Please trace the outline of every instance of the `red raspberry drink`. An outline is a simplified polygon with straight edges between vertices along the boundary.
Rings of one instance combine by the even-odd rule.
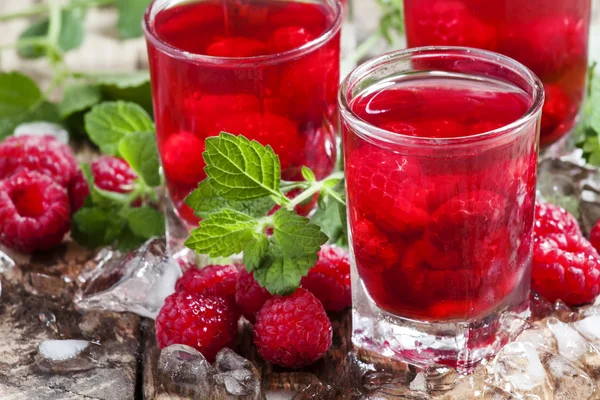
[[[205,177],[202,155],[205,139],[222,131],[243,135],[273,148],[280,158],[283,180],[301,179],[301,167],[305,165],[313,169],[317,176],[324,177],[332,171],[335,161],[335,140],[338,120],[335,101],[339,79],[341,5],[335,0],[290,1],[270,0],[221,0],[184,2],[185,1],[154,1],[146,12],[144,24],[148,46],[156,123],[159,150],[170,196],[180,216],[190,225],[198,221],[183,200]]]
[[[502,335],[497,326],[499,315],[508,310],[519,312],[527,309],[530,277],[539,118],[543,100],[541,83],[528,69],[510,59],[486,51],[445,48],[429,48],[389,54],[357,68],[343,84],[340,97],[343,124],[349,219],[355,268],[353,275],[354,338],[356,344],[421,365],[438,362],[467,367],[489,354]]]
[[[533,70],[543,82],[546,93],[541,129],[541,145],[546,146],[556,141],[571,131],[576,121],[584,95],[587,75],[587,58],[591,0],[499,0],[492,1],[470,0],[405,0],[405,18],[408,45],[412,47],[442,45],[476,47],[504,54],[517,60]]]

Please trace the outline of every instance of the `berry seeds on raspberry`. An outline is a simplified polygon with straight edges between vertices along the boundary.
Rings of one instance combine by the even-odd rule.
[[[312,363],[322,357],[332,344],[332,326],[322,305],[316,297],[304,289],[299,288],[291,295],[282,297],[277,295],[267,301],[257,315],[254,327],[254,342],[260,356],[265,360],[284,367],[299,368]]]
[[[260,286],[254,278],[253,273],[247,272],[244,267],[239,273],[236,286],[235,299],[238,308],[249,322],[254,323],[256,313],[260,311],[265,302],[273,296],[264,288]]]
[[[185,272],[183,276],[179,278],[176,284],[176,291],[181,292],[186,292],[225,297],[229,299],[233,302],[235,301],[236,287],[237,278],[240,270],[236,265],[210,265],[201,269],[195,268],[191,268]]]
[[[39,250],[46,250],[59,244],[70,229],[71,224],[69,200],[66,189],[47,176],[35,171],[23,170],[0,182],[0,242],[13,249],[25,252],[31,252]]]

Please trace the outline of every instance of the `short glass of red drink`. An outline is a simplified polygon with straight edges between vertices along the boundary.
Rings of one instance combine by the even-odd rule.
[[[336,100],[339,83],[340,29],[343,13],[340,0],[154,0],[146,11],[144,25],[148,49],[158,146],[169,195],[177,215],[188,227],[199,221],[183,201],[204,177],[202,154],[205,139],[224,131],[245,136],[271,146],[279,156],[284,180],[301,179],[301,166],[308,165],[320,178],[328,175],[334,167],[336,155],[335,141],[339,122]]]
[[[407,42],[410,47],[431,46],[467,46],[498,52],[513,58],[524,64],[540,77],[544,85],[546,101],[543,110],[540,144],[544,147],[557,141],[573,130],[585,95],[588,61],[588,43],[591,9],[591,0],[492,0],[404,0]]]
[[[339,105],[341,110],[350,238],[353,261],[353,340],[356,345],[418,365],[442,363],[466,369],[493,353],[510,334],[505,322],[512,315],[526,315],[528,311],[536,173],[540,119],[544,96],[542,83],[529,69],[507,57],[482,50],[454,47],[426,47],[391,53],[365,63],[351,73],[340,87]]]

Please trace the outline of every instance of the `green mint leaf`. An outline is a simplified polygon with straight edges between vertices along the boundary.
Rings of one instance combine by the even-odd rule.
[[[305,166],[302,166],[301,172],[304,179],[309,182],[315,182],[316,180],[316,178],[314,172],[309,168]]]
[[[329,238],[328,243],[347,247],[346,223],[345,218],[345,207],[342,206],[334,200],[326,197],[322,208],[317,209],[311,218],[311,222],[319,226],[320,228]]]
[[[137,236],[145,239],[149,239],[153,237],[162,236],[165,232],[165,225],[164,214],[154,208],[148,207],[138,207],[129,209],[126,213],[126,219],[130,230]]]
[[[294,259],[286,257],[281,248],[278,247],[276,243],[271,242],[269,249],[262,262],[259,268],[253,271],[255,278],[259,284],[267,289],[271,294],[278,295],[288,295],[292,293],[299,287],[302,277],[307,275],[310,269],[314,264],[317,258],[302,258]]]
[[[280,177],[280,165],[279,160],[270,146],[266,147],[255,141],[250,141],[242,136],[236,136],[222,132],[219,136],[206,139],[206,151],[202,154],[206,163],[205,171],[211,179],[211,184],[221,197],[231,200],[248,200],[272,195],[281,196],[279,191]]]
[[[591,92],[590,96],[588,100],[588,116],[589,126],[595,131],[597,135],[600,135],[600,76],[595,76],[591,84]]]
[[[131,230],[127,225],[121,232],[116,242],[116,248],[121,251],[129,251],[137,249],[148,239],[138,236],[134,233]]]
[[[134,132],[147,132],[154,131],[154,125],[149,115],[143,108],[136,104],[120,101],[114,102],[107,102],[94,106],[91,111],[85,115],[85,127],[92,142],[99,146],[102,152],[111,155],[118,155],[118,145],[122,138]]]
[[[211,183],[211,179],[204,179],[198,186],[185,200],[186,204],[191,208],[198,217],[202,218],[206,218],[212,213],[225,209],[235,210],[254,217],[259,218],[265,216],[275,205],[274,201],[269,197],[265,197],[251,200],[239,201],[227,200],[218,195]]]
[[[159,170],[159,158],[155,134],[152,132],[134,132],[122,138],[118,145],[118,151],[123,158],[128,162],[131,167],[143,180],[149,186],[154,187],[160,185],[161,181]]]
[[[121,218],[115,218],[114,214],[111,210],[94,207],[85,206],[73,215],[73,223],[71,235],[77,243],[92,248],[103,246],[110,245],[119,237],[123,229],[123,224]]]
[[[241,252],[252,239],[259,226],[258,222],[255,218],[237,211],[225,209],[211,215],[200,222],[199,228],[192,230],[191,235],[185,243],[187,247],[201,254],[207,254],[212,257],[227,257]]]
[[[85,15],[84,9],[74,8],[69,10],[63,10],[61,13],[61,27],[58,39],[58,45],[62,51],[66,52],[80,47],[83,42],[85,31],[83,24]],[[46,18],[31,25],[20,35],[19,40],[37,37],[43,38],[48,34],[49,20]],[[26,58],[38,58],[43,56],[47,53],[45,46],[34,45],[36,46],[25,46],[18,49],[19,56]]]
[[[309,219],[301,216],[292,211],[285,209],[280,209],[274,215],[274,221],[273,236],[275,240],[280,247],[284,255],[290,258],[296,258],[307,257],[316,261],[318,251],[323,244],[327,242],[328,238],[320,229],[317,225],[311,223]]]
[[[260,234],[253,238],[247,245],[244,250],[243,256],[243,260],[245,268],[250,272],[260,267],[260,265],[267,252],[269,248],[269,240],[265,234]]]
[[[82,84],[77,85],[72,85],[65,88],[63,99],[61,103],[59,103],[58,108],[61,118],[64,119],[77,112],[85,110],[95,105],[100,102],[102,98],[100,89],[96,86]]]
[[[142,21],[145,11],[151,0],[117,0],[116,4],[119,14],[117,25],[119,36],[123,39],[129,39],[142,36],[142,26],[141,28]]]

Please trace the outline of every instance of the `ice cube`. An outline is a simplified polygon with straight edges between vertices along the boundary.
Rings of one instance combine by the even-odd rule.
[[[544,326],[535,325],[535,326],[522,332],[516,339],[515,342],[527,342],[533,344],[539,352],[540,351],[545,350],[551,352],[556,352],[558,348],[557,342],[555,338],[550,330]]]
[[[167,392],[188,397],[195,400],[203,400],[215,398],[219,398],[220,394],[215,392],[214,388],[215,384],[214,376],[215,370],[208,362],[200,352],[191,347],[183,345],[175,344],[162,349],[159,359],[158,366],[159,381]]]
[[[0,249],[0,274],[3,274],[7,272],[12,269],[15,265],[15,261],[7,254]]]
[[[429,391],[444,391],[451,390],[455,386],[458,379],[458,374],[456,370],[450,367],[441,365],[432,365],[425,370],[424,373],[426,381],[426,386]]]
[[[549,318],[546,322],[546,324],[557,340],[559,354],[571,361],[578,363],[580,360],[589,349],[589,344],[584,337],[580,335],[577,331],[565,323],[562,322],[555,318]]]
[[[61,373],[68,373],[88,370],[94,368],[94,363],[89,354],[83,354],[89,348],[90,342],[82,340],[46,340],[41,342],[38,348],[38,353],[35,358],[36,365],[42,372]]]
[[[53,136],[57,139],[64,144],[68,144],[69,140],[69,136],[67,132],[62,125],[54,123],[42,121],[35,122],[31,122],[23,123],[17,126],[14,131],[13,136],[33,135],[42,136],[48,135],[49,136]]]
[[[154,319],[164,303],[164,299],[174,291],[175,283],[181,275],[179,264],[167,254],[166,247],[164,239],[151,239],[138,250],[121,257],[115,256],[106,258],[93,270],[84,274],[80,279],[84,283],[75,300],[76,307],[81,310],[100,310],[120,312],[132,312],[142,316]]]
[[[600,345],[600,315],[592,315],[574,323],[573,326],[579,333],[592,343]]]
[[[553,383],[554,389],[554,397],[557,399],[572,399],[585,400],[590,398],[594,392],[594,384],[591,378],[585,372],[563,357],[562,356],[546,353],[541,356],[542,362]]]
[[[495,356],[493,367],[494,373],[493,384],[510,393],[522,396],[538,396],[539,400],[552,399],[552,388],[544,367],[541,362],[535,346],[527,342],[515,342],[507,345]]]
[[[215,376],[216,383],[222,385],[227,396],[232,399],[257,400],[262,398],[260,375],[252,363],[229,348],[225,348],[218,353],[215,364],[218,372]]]

